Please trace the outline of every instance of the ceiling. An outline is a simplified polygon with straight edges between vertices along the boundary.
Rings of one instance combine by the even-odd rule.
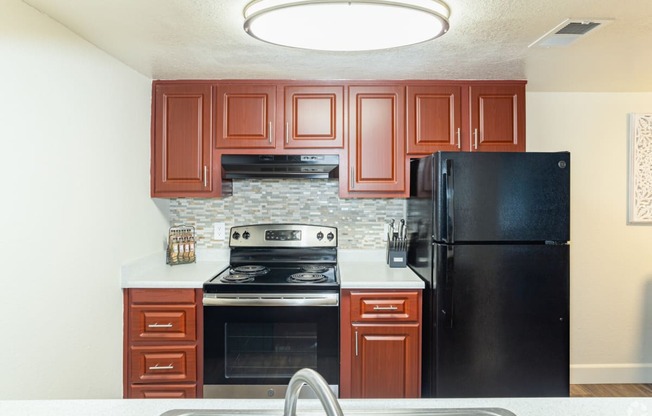
[[[529,91],[565,91],[652,92],[652,1],[648,0],[481,0],[447,0],[451,13],[449,32],[440,38],[414,46],[369,52],[323,52],[294,49],[267,44],[251,38],[244,32],[242,11],[248,0],[23,0],[137,71],[153,79],[527,79]],[[611,23],[591,32],[570,46],[549,48],[527,46],[568,18],[577,19],[614,19]]]

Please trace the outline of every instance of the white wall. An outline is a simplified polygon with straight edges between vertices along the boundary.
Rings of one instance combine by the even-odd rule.
[[[78,37],[57,23],[17,0],[0,0],[0,184],[2,192],[0,210],[0,398],[118,398],[122,396],[122,294],[120,288],[120,267],[122,263],[161,250],[168,226],[166,203],[149,199],[149,141],[151,81]]]
[[[652,382],[652,226],[627,226],[627,191],[628,113],[652,113],[652,93],[629,94],[597,93],[527,93],[527,151],[547,151],[570,150],[571,157],[571,379],[576,383]]]

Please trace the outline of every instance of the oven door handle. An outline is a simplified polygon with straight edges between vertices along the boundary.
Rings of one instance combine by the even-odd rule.
[[[290,294],[271,294],[267,293],[263,294],[256,294],[252,293],[244,294],[215,294],[205,293],[203,297],[203,306],[242,306],[265,307],[307,306],[339,306],[339,294],[335,293],[331,294],[298,294],[294,293]]]

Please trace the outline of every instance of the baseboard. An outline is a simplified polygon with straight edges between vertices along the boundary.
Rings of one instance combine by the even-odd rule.
[[[641,383],[645,384],[652,383],[652,363],[636,363],[632,364],[578,364],[570,366],[570,374],[571,384],[618,384]]]

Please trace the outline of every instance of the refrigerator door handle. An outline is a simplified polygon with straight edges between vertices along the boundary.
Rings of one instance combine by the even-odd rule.
[[[442,237],[445,242],[452,243],[454,242],[454,177],[453,160],[448,159],[446,162],[446,168],[444,174],[445,210],[447,211],[444,213],[446,221],[445,223],[446,231],[446,235]]]
[[[454,310],[454,300],[453,291],[454,281],[453,277],[454,269],[454,253],[455,249],[453,245],[446,246],[446,272],[445,285],[443,289],[443,295],[444,295],[442,312],[446,319],[445,323],[448,328],[453,328]]]

